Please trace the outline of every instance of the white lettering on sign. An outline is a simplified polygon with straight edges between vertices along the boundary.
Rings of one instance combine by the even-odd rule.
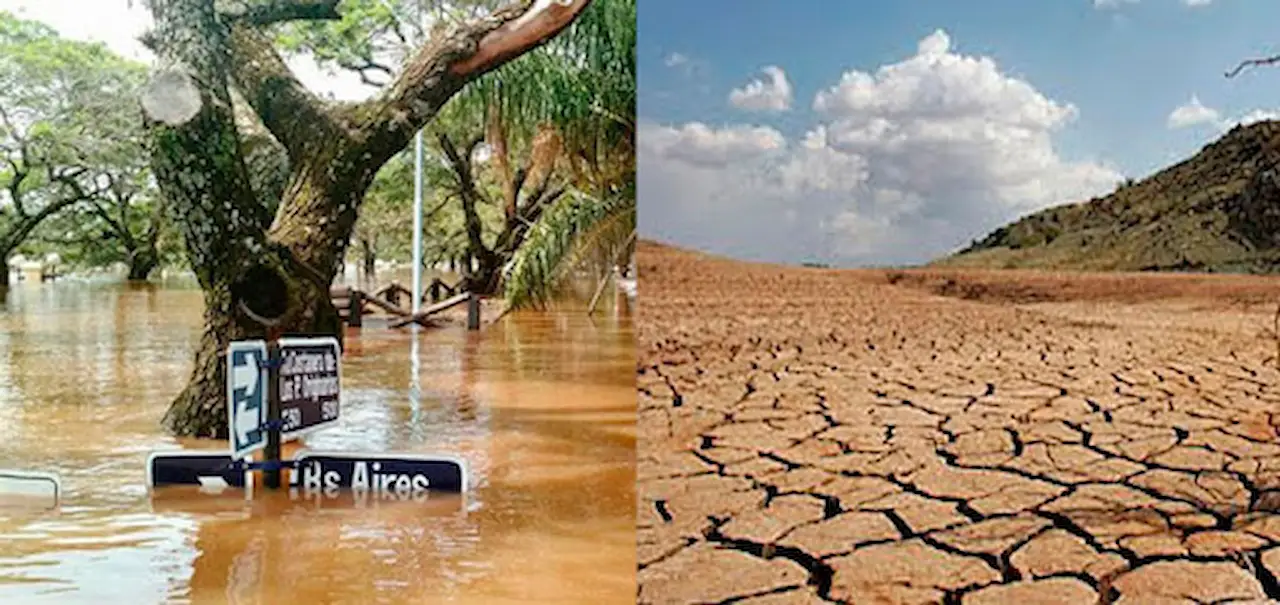
[[[286,432],[294,430],[301,426],[302,422],[302,414],[300,409],[296,408],[281,409],[282,431]]]
[[[280,373],[280,400],[286,403],[306,399],[315,400],[338,397],[340,389],[337,374],[337,357],[331,352],[312,352],[292,350],[284,350]],[[329,420],[337,417],[336,406],[331,414],[325,414],[323,420]]]
[[[358,495],[372,493],[379,496],[390,495],[406,496],[426,492],[430,487],[430,481],[427,476],[419,473],[407,474],[383,472],[381,462],[355,461],[353,465],[350,489]],[[341,489],[341,474],[332,470],[325,470],[321,462],[312,462],[300,467],[297,472],[291,474],[291,484],[309,495],[319,493],[332,497]]]

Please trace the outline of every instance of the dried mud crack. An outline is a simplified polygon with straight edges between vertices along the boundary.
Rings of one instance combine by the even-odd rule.
[[[639,603],[1010,603],[1262,602],[1280,599],[1280,387],[1269,330],[1274,309],[1238,302],[1280,297],[1280,289],[1262,277],[981,275],[984,284],[1010,280],[1009,290],[1036,294],[1013,301],[967,287],[964,272],[948,276],[955,286],[940,292],[921,277],[890,281],[878,271],[819,271],[744,264],[644,244],[638,256],[644,298],[639,325]]]

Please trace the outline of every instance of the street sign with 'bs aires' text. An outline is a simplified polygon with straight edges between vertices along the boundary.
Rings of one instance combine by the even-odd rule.
[[[261,430],[267,419],[268,376],[267,365],[268,350],[265,341],[232,341],[227,352],[227,400],[231,457],[241,459],[250,453],[263,448],[266,443],[266,430]]]
[[[312,452],[303,450],[297,454],[290,484],[291,488],[307,492],[328,493],[348,490],[381,495],[406,494],[433,492],[461,493],[467,491],[467,475],[465,462],[457,457],[405,454],[338,452]]]
[[[281,440],[290,440],[304,434],[331,424],[338,420],[341,383],[341,351],[337,339],[332,337],[304,337],[300,338],[279,338],[280,365],[278,371],[281,431]]]

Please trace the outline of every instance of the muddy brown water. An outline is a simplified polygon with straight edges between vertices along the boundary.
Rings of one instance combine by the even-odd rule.
[[[53,472],[61,475],[65,498],[53,512],[11,505],[0,507],[0,604],[82,603],[619,603],[635,601],[635,436],[634,337],[629,313],[610,310],[589,320],[581,308],[512,315],[474,335],[454,326],[417,333],[387,330],[374,321],[347,334],[341,422],[306,439],[310,449],[453,454],[467,460],[472,488],[464,497],[438,495],[405,501],[341,498],[314,502],[257,489],[251,501],[235,491],[216,496],[171,487],[151,494],[144,483],[147,452],[183,447],[224,450],[226,441],[173,439],[157,423],[188,374],[202,314],[200,293],[187,285],[129,287],[119,284],[69,281],[55,284],[19,284],[9,290],[0,307],[0,468]]]

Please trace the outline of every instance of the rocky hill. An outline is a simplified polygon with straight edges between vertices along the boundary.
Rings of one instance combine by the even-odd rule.
[[[955,255],[936,261],[932,266],[1127,271],[1186,271],[1268,273],[1280,272],[1280,122],[1268,121],[1235,128],[1189,159],[1165,169],[1144,180],[1122,184],[1110,195],[1079,203],[1051,208],[1025,217],[995,231]]]

